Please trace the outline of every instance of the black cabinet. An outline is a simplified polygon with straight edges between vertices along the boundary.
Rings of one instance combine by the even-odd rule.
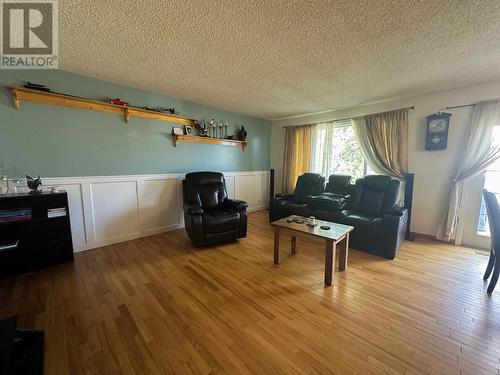
[[[0,277],[4,277],[25,272],[29,272],[63,262],[73,261],[73,252],[68,201],[66,191],[56,193],[24,194],[6,195],[0,196]]]

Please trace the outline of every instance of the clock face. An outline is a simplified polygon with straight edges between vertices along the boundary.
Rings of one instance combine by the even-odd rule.
[[[437,133],[446,131],[447,129],[447,121],[444,119],[433,119],[433,120],[429,122],[429,132],[433,133]]]

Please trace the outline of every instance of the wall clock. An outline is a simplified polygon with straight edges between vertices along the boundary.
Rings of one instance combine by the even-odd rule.
[[[447,144],[449,127],[449,120],[451,116],[451,113],[438,113],[428,116],[427,117],[427,125],[426,140],[425,149],[431,151],[444,150],[447,148]]]

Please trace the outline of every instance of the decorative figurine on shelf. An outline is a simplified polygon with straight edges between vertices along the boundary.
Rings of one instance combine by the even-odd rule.
[[[195,126],[198,136],[206,137],[208,136],[207,133],[208,132],[206,124],[204,120],[200,120],[202,121],[196,121]]]
[[[26,174],[27,184],[30,190],[30,194],[36,194],[41,193],[41,190],[39,190],[39,187],[43,184],[39,175],[37,179],[34,179],[31,177],[27,175]]]
[[[209,137],[208,133],[209,131],[208,126],[204,120],[203,121],[203,136],[205,137]]]
[[[217,123],[215,119],[211,119],[209,122],[209,127],[213,129],[212,130],[211,135],[209,131],[209,137],[211,137],[215,138],[216,129],[217,125]]]
[[[245,126],[241,126],[241,128],[238,132],[238,139],[241,141],[245,141],[247,136],[247,132],[244,127]]]
[[[114,99],[109,99],[107,102],[114,105],[128,107],[129,105],[129,103],[121,100],[118,98],[112,98]]]

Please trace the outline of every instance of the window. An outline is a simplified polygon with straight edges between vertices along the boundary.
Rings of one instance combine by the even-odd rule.
[[[359,178],[369,174],[374,174],[367,164],[364,158],[354,133],[351,120],[343,120],[326,123],[318,124],[313,133],[313,145],[311,167],[312,171],[328,176],[333,173],[350,175],[355,178]]]

